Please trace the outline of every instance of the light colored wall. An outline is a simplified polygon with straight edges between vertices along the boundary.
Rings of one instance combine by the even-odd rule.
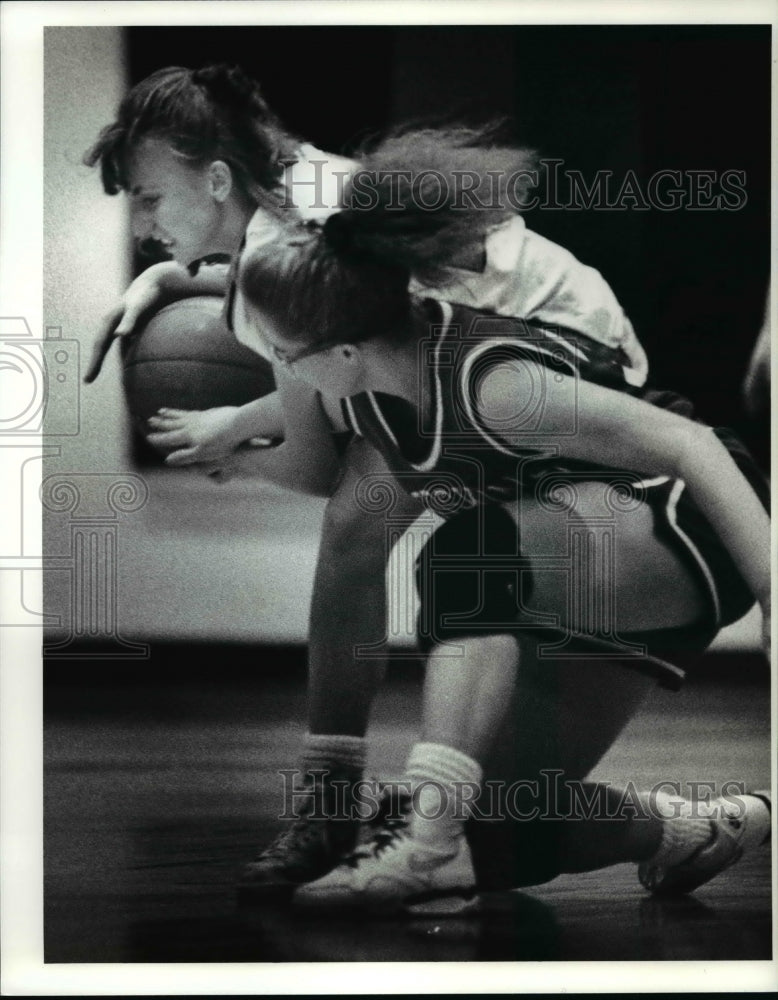
[[[109,600],[115,603],[118,629],[122,636],[181,639],[302,640],[305,635],[322,504],[252,481],[219,486],[188,470],[141,471],[132,467],[121,388],[118,351],[113,351],[95,384],[81,387],[79,434],[65,438],[51,407],[45,430],[61,453],[46,460],[44,475],[68,481],[81,493],[77,509],[45,514],[46,556],[59,558],[46,574],[44,610],[61,618],[62,628],[49,628],[49,639],[66,638],[80,599],[71,591],[76,578],[71,530],[79,518],[105,521],[92,532],[96,537],[111,524],[117,539],[115,586]],[[104,196],[97,171],[81,165],[82,156],[103,125],[111,121],[126,86],[122,30],[117,28],[48,28],[45,36],[44,326],[61,327],[63,338],[79,341],[82,373],[104,315],[117,301],[129,279],[130,244],[124,196]],[[118,513],[105,503],[108,485],[127,480],[149,496],[138,511]],[[101,611],[105,596],[102,583],[99,587]],[[100,541],[96,558],[105,555]]]
[[[46,28],[44,39],[45,77],[44,108],[44,325],[61,327],[63,337],[80,341],[82,370],[103,315],[115,304],[127,284],[130,260],[126,213],[121,198],[103,197],[98,172],[81,165],[83,154],[95,139],[101,127],[111,120],[126,86],[121,28]],[[125,418],[117,396],[116,358],[104,377],[81,391],[81,427],[79,435],[66,441],[65,455],[69,470],[115,469],[125,461]]]

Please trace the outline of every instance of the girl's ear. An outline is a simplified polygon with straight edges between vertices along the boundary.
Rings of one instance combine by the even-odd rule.
[[[232,173],[228,164],[222,160],[212,161],[208,169],[208,179],[210,192],[216,201],[221,202],[226,201],[232,191],[233,183]]]

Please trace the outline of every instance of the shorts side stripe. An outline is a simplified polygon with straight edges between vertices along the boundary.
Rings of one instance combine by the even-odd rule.
[[[702,574],[708,585],[715,616],[716,626],[720,628],[721,616],[721,606],[715,579],[708,564],[702,554],[678,523],[677,514],[677,506],[685,487],[684,480],[676,479],[667,500],[665,511],[668,524],[674,531],[698,564]]]

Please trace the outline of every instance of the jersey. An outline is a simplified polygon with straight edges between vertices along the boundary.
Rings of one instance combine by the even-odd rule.
[[[727,551],[690,496],[682,480],[577,462],[566,458],[559,447],[542,436],[539,420],[545,392],[551,392],[559,374],[628,393],[653,405],[693,418],[691,403],[676,394],[632,385],[625,375],[622,352],[572,332],[427,299],[424,305],[430,324],[430,341],[421,343],[420,364],[426,375],[418,409],[397,398],[367,391],[343,401],[344,416],[352,431],[364,437],[381,453],[397,482],[447,521],[436,533],[435,550],[451,562],[445,587],[436,584],[435,609],[425,610],[422,582],[426,571],[421,567],[422,616],[441,622],[481,603],[481,613],[469,626],[437,627],[436,639],[505,631],[505,623],[516,608],[515,571],[497,569],[483,595],[471,594],[473,559],[488,551],[504,561],[504,553],[521,555],[516,523],[504,513],[507,504],[528,495],[553,502],[554,492],[574,478],[604,481],[650,505],[654,513],[654,533],[672,546],[697,579],[710,611],[705,622],[696,624],[686,637],[673,629],[672,651],[686,644],[703,650],[721,626],[742,616],[754,600]],[[484,376],[504,365],[530,373],[528,398],[518,398],[508,440],[482,418],[479,388]],[[767,499],[761,475],[743,447],[727,431],[716,431],[765,504]],[[555,434],[580,433],[572,406],[570,427],[555,428]],[[658,652],[652,636],[640,635],[641,642]]]
[[[648,371],[648,361],[632,325],[607,282],[597,270],[582,263],[569,251],[527,228],[522,216],[516,216],[491,231],[485,240],[485,262],[483,271],[476,272],[453,268],[446,269],[444,280],[431,287],[412,279],[410,289],[413,294],[456,303],[506,316],[512,316],[553,327],[558,326],[574,331],[608,347],[621,350],[624,355],[625,376],[630,383],[638,386],[645,383]]]
[[[420,363],[425,375],[420,409],[427,415],[419,419],[417,408],[398,398],[369,391],[343,401],[344,418],[352,431],[371,441],[409,492],[445,510],[445,502],[454,503],[457,509],[491,501],[511,501],[552,469],[574,469],[578,464],[560,457],[559,448],[544,438],[541,423],[544,401],[559,375],[583,379],[640,396],[643,392],[631,384],[625,372],[624,353],[573,331],[519,319],[475,311],[463,306],[427,299],[424,304],[430,331],[429,339],[420,343]],[[522,432],[521,448],[507,442],[481,419],[479,401],[481,380],[500,362],[514,366],[518,378],[523,374],[529,390],[525,399],[517,400],[517,410],[511,432]],[[569,433],[576,433],[575,413],[571,411]]]

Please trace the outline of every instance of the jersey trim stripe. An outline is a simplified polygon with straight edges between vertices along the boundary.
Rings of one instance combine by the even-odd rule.
[[[346,422],[351,425],[351,429],[353,432],[361,437],[365,437],[365,435],[359,424],[353,404],[350,397],[346,397],[343,401],[346,413]]]
[[[399,447],[397,439],[386,420],[376,399],[373,391],[367,391],[366,395],[371,405],[375,416],[383,429],[384,433],[388,436],[394,447]]]
[[[632,485],[636,487],[649,488],[656,486],[661,485],[670,481],[670,476],[665,475],[661,475],[656,477],[637,481]]]
[[[585,362],[589,360],[586,354],[577,347],[569,342],[563,337],[547,327],[543,326],[543,330],[545,334],[553,339],[557,340],[561,343],[573,354]],[[533,325],[530,321],[529,326]]]
[[[463,365],[460,377],[460,391],[468,418],[489,445],[504,454],[513,457],[517,457],[517,450],[507,446],[496,437],[487,432],[480,417],[476,412],[471,385],[472,368],[481,355],[494,348],[506,346],[510,348],[523,350],[527,349],[554,358],[555,354],[534,344],[518,343],[514,340],[502,339],[495,339],[488,342],[470,352]],[[568,360],[564,358],[564,363],[569,367],[573,375],[576,376],[576,367]]]
[[[439,360],[440,352],[450,327],[453,315],[453,309],[450,303],[443,301],[438,302],[442,315],[442,322],[436,343],[433,357],[434,361],[433,375],[435,396],[435,421],[433,441],[429,455],[422,463],[410,463],[416,471],[423,472],[432,470],[438,462],[442,451],[442,432],[444,415]]]

